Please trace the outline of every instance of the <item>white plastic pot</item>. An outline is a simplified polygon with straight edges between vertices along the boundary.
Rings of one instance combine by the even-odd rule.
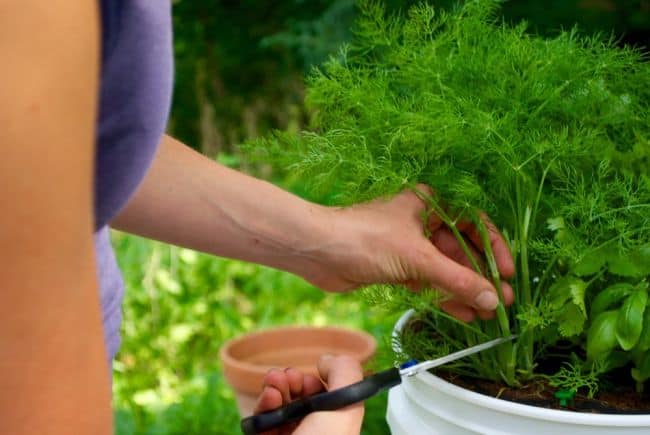
[[[403,380],[401,385],[390,390],[388,399],[387,420],[393,435],[466,435],[470,434],[529,435],[611,435],[615,434],[638,435],[650,435],[650,415],[611,415],[582,413],[541,408],[498,399],[470,391],[452,384],[432,374],[425,372]],[[413,311],[408,311],[398,320],[392,335],[396,337],[412,315]]]

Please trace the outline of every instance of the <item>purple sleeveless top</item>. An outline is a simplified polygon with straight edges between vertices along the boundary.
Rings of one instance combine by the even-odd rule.
[[[113,359],[119,347],[120,341],[121,305],[123,294],[123,283],[110,243],[108,228],[111,219],[121,210],[142,180],[151,162],[166,125],[171,98],[173,67],[171,25],[171,6],[169,0],[100,0],[102,23],[102,55],[101,82],[96,144],[95,201],[95,245],[105,340],[109,361]]]

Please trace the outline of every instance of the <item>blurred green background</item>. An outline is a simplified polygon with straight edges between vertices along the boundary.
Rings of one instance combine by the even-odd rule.
[[[295,277],[263,267],[208,256],[119,233],[112,234],[127,288],[124,310],[123,345],[114,366],[114,401],[117,435],[238,434],[238,416],[233,395],[221,375],[217,352],[225,340],[258,328],[282,324],[339,325],[365,329],[377,337],[384,364],[390,356],[387,339],[396,316],[373,309],[357,295],[324,294]],[[248,138],[263,135],[273,129],[301,130],[308,118],[302,106],[304,76],[350,38],[356,10],[354,0],[280,0],[271,2],[245,1],[177,0],[173,2],[176,68],[175,93],[169,130],[172,134],[209,156],[231,166],[272,180],[290,190],[300,193],[300,185],[287,174],[273,174],[267,168],[249,164],[235,146]],[[650,0],[512,0],[503,3],[503,19],[510,22],[528,20],[531,31],[549,36],[578,24],[583,33],[615,35],[619,44],[631,44],[641,48],[650,46]],[[368,401],[363,434],[388,434],[384,419],[386,394]],[[389,9],[405,11],[414,0],[386,0]],[[452,7],[453,1],[441,0],[430,2],[441,7]]]

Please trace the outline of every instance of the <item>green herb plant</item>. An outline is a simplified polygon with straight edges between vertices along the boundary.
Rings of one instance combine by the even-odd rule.
[[[299,135],[282,132],[246,145],[259,156],[301,175],[312,197],[324,197],[339,207],[413,189],[447,225],[469,256],[470,244],[455,227],[462,221],[474,222],[483,241],[485,265],[474,259],[473,268],[491,279],[503,301],[502,286],[483,217],[486,212],[508,240],[517,267],[512,283],[516,298],[512,307],[498,306],[495,320],[463,323],[440,311],[430,293],[412,294],[398,286],[379,286],[367,290],[369,298],[395,308],[417,307],[419,314],[400,340],[403,351],[420,360],[500,336],[519,334],[515,342],[456,363],[451,370],[516,386],[538,375],[539,365],[558,344],[569,345],[565,361],[573,365],[571,385],[583,383],[611,370],[629,364],[639,390],[650,376],[650,311],[647,307],[650,265],[650,67],[641,52],[616,46],[612,38],[581,36],[577,30],[565,31],[551,38],[528,34],[525,23],[513,27],[496,19],[499,1],[473,0],[449,13],[424,4],[411,8],[406,15],[387,15],[380,3],[364,1],[351,43],[309,76],[306,103],[312,115],[310,128]],[[434,187],[435,197],[417,190],[418,182]],[[559,383],[568,378],[568,370],[557,373]]]

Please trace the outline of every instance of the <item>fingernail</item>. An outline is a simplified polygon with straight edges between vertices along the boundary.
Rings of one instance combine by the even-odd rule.
[[[495,309],[499,303],[497,295],[492,291],[487,290],[480,293],[476,298],[474,302],[477,307],[481,309],[490,311]]]
[[[334,357],[332,354],[328,353],[321,355],[321,359],[326,360],[328,360]]]

